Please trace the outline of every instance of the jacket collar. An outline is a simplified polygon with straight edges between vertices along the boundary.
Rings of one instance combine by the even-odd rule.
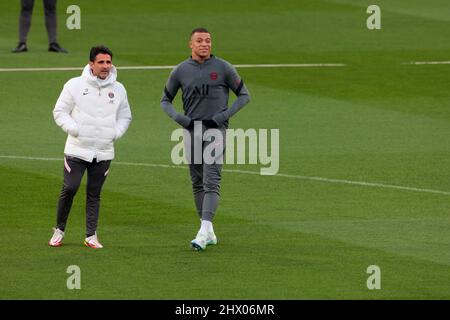
[[[203,61],[205,62],[201,63],[200,63],[192,58],[192,56],[190,56],[189,61],[198,65],[202,65],[211,61],[216,58],[215,57],[212,53],[209,58]]]
[[[95,87],[96,87],[100,88],[105,87],[115,82],[117,77],[117,69],[113,65],[110,71],[110,73],[107,78],[103,80],[93,75],[90,67],[88,63],[84,68],[82,73],[82,77],[85,78],[88,83]]]

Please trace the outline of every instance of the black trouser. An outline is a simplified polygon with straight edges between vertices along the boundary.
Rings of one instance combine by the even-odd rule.
[[[60,230],[64,231],[75,194],[76,194],[86,169],[87,171],[87,186],[86,190],[87,194],[86,201],[86,235],[90,236],[94,234],[97,228],[99,214],[100,200],[100,195],[102,187],[106,179],[109,169],[111,160],[97,162],[95,158],[92,163],[73,157],[65,156],[64,161],[64,181],[58,204],[57,213],[57,226]]]
[[[57,42],[57,27],[56,4],[56,0],[43,0],[44,4],[45,22],[46,27],[48,36],[49,43],[53,43]],[[34,0],[21,0],[21,13],[19,21],[19,41],[26,43],[27,41],[27,36],[30,29],[34,4]]]

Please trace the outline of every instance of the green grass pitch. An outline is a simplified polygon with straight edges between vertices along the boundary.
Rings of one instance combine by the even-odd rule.
[[[9,52],[17,43],[19,5],[10,1],[0,1],[0,68],[79,67],[81,71],[0,72],[0,299],[450,299],[450,65],[413,65],[413,61],[450,61],[450,10],[446,0],[376,1],[381,9],[381,30],[366,29],[367,7],[373,2],[364,0],[200,1],[107,1],[62,0],[58,2],[60,44],[71,52],[67,55],[48,53],[41,0],[36,2],[27,53],[15,55]],[[213,53],[235,64],[314,63],[343,63],[345,67],[285,68],[243,68],[239,70],[251,93],[253,101],[232,119],[231,128],[280,129],[280,176],[264,176],[224,171],[221,201],[214,225],[220,244],[199,254],[188,247],[198,227],[187,169],[124,165],[119,162],[171,165],[171,131],[177,127],[160,109],[159,102],[169,70],[119,70],[118,79],[126,86],[134,118],[128,133],[116,145],[116,157],[103,190],[98,234],[105,248],[97,251],[84,247],[84,181],[75,199],[62,248],[47,247],[54,224],[57,200],[62,183],[63,161],[29,159],[17,157],[62,158],[66,135],[53,123],[52,110],[65,81],[80,74],[92,45],[103,43],[112,48],[116,66],[175,65],[191,54],[187,45],[189,31],[198,26],[205,26],[213,32]],[[81,7],[81,30],[69,30],[65,27],[66,9],[72,3]],[[68,290],[66,268],[72,264],[81,267],[81,290]],[[368,290],[366,268],[374,264],[381,268],[381,290]],[[226,170],[259,171],[260,165],[225,165]],[[391,188],[386,185],[418,188],[413,190]],[[329,180],[311,180],[303,177],[321,177]],[[359,181],[367,184],[341,183]]]

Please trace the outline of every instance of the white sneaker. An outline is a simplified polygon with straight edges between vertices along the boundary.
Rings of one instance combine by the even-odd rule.
[[[191,241],[191,247],[197,251],[201,251],[206,249],[207,243],[207,235],[202,233],[198,232],[196,238]]]
[[[49,240],[48,245],[54,247],[59,247],[63,245],[62,241],[64,237],[64,232],[57,228],[53,228],[54,233],[51,239]]]
[[[215,234],[213,233],[215,232],[210,232],[207,234],[206,245],[216,245],[217,243],[217,238]]]
[[[103,248],[103,245],[99,242],[97,238],[97,234],[95,232],[95,234],[91,236],[86,238],[84,242],[85,245],[92,248],[96,249],[100,249]]]

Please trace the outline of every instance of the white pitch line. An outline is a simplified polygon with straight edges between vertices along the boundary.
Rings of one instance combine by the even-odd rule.
[[[240,68],[282,68],[286,67],[289,68],[293,68],[324,67],[342,67],[346,66],[346,64],[338,63],[312,63],[308,64],[239,64],[235,65],[235,67]]]
[[[432,189],[420,188],[387,184],[366,182],[362,181],[355,181],[340,179],[335,179],[320,177],[296,175],[284,174],[276,174],[275,177],[280,177],[303,180],[318,181],[328,183],[343,184],[382,188],[393,189],[408,191],[446,195],[450,195],[449,191],[436,190]],[[159,164],[145,163],[124,162],[114,161],[115,165],[150,167],[172,168],[181,169],[187,169],[187,166],[183,166]],[[0,155],[0,159],[32,160],[51,161],[62,161],[62,158],[34,157],[18,156],[4,155]],[[228,169],[223,169],[224,172],[238,173],[254,175],[260,176],[260,173],[256,171],[252,171]]]
[[[33,160],[52,161],[62,161],[63,159],[62,157],[60,158],[39,157],[35,157],[19,156],[4,155],[0,155],[0,158],[7,159],[27,160]]]
[[[441,194],[446,195],[450,195],[450,192],[438,190],[421,188],[402,186],[386,184],[366,182],[362,181],[356,181],[336,179],[325,178],[321,177],[301,176],[292,175],[284,174],[277,174],[281,177],[294,178],[306,180],[320,181],[332,183],[338,183],[345,184],[358,185],[372,187],[387,188],[411,191],[430,193]]]
[[[348,65],[341,63],[304,63],[302,64],[239,64],[233,65],[237,68],[303,68],[326,67],[344,67]],[[82,71],[83,67],[37,67],[35,68],[0,68],[0,72],[41,72],[64,71]],[[174,65],[161,65],[159,66],[121,66],[115,67],[119,70],[170,70],[174,68]],[[420,65],[437,65],[450,64],[450,61],[418,61],[416,62],[404,62],[401,64]]]
[[[435,65],[450,64],[450,61],[419,61],[415,62],[406,62],[402,64],[422,65]]]
[[[238,64],[234,66],[237,68],[297,68],[320,67],[342,67],[347,65],[340,63],[315,63],[313,64]],[[83,67],[53,67],[45,68],[41,67],[39,68],[0,68],[0,72],[34,72],[57,71],[82,71]],[[172,69],[176,66],[168,65],[163,65],[159,66],[121,66],[115,67],[119,70],[161,70]]]
[[[58,68],[54,67],[52,68],[0,68],[0,72],[31,72],[50,71],[82,71],[83,69],[84,68],[76,67],[62,67]]]
[[[239,64],[233,65],[237,68],[295,68],[316,67],[342,67],[347,65],[340,63],[315,63],[313,64]],[[176,66],[121,66],[119,67],[115,67],[119,70],[155,70],[172,69]]]

